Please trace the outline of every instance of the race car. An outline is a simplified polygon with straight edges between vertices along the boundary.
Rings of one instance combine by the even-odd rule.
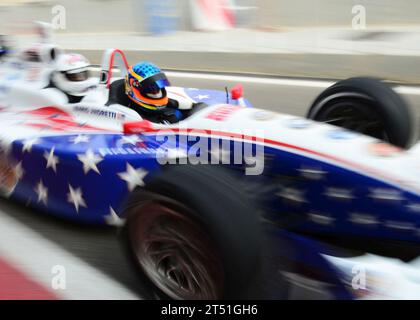
[[[383,297],[392,293],[386,287],[386,279],[397,279],[401,285],[409,284],[410,291],[393,291],[394,297],[403,292],[419,297],[418,264],[414,259],[405,265],[379,255],[370,245],[375,241],[393,241],[406,244],[419,242],[420,184],[420,145],[410,146],[415,142],[413,118],[406,104],[388,85],[373,79],[355,78],[338,83],[321,94],[310,109],[309,117],[316,121],[254,108],[242,97],[241,86],[229,92],[188,88],[169,88],[172,93],[197,104],[196,96],[206,95],[206,102],[193,110],[188,118],[176,124],[158,124],[142,119],[138,113],[114,102],[114,69],[118,64],[122,77],[129,66],[121,50],[109,49],[104,54],[99,84],[80,103],[65,103],[49,92],[30,86],[15,86],[11,83],[3,83],[0,98],[1,125],[0,190],[3,196],[60,217],[89,224],[118,226],[122,243],[139,274],[139,283],[156,297],[186,299],[260,298],[268,299],[301,298],[295,287],[304,287],[305,291],[331,298]],[[355,287],[352,278],[355,265],[369,270],[367,284]],[[354,238],[363,240],[361,248],[352,247]],[[354,249],[376,254],[355,256]],[[391,265],[393,269],[384,273],[383,265]]]

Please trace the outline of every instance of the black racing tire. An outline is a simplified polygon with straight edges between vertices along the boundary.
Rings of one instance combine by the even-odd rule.
[[[402,148],[410,148],[415,141],[416,134],[414,117],[409,107],[402,97],[395,92],[389,85],[374,78],[359,77],[357,78],[352,78],[338,82],[321,93],[312,104],[307,116],[310,119],[321,122],[325,122],[380,139]]]
[[[231,172],[219,166],[202,165],[198,166],[187,165],[165,166],[161,172],[147,180],[146,185],[135,190],[126,202],[124,213],[126,223],[120,235],[127,254],[141,280],[140,286],[148,292],[146,298],[181,299],[231,299],[248,298],[249,287],[254,281],[261,259],[261,235],[260,220],[257,207],[251,202]],[[193,281],[187,278],[189,273],[194,274]],[[180,290],[179,282],[188,290]],[[184,276],[182,270],[189,270]],[[166,280],[161,275],[166,273]],[[159,274],[157,264],[161,267]]]

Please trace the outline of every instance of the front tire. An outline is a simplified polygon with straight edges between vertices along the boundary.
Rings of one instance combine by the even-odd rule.
[[[168,167],[148,181],[145,187],[140,188],[130,195],[124,212],[127,222],[122,234],[124,242],[128,247],[130,258],[134,263],[144,286],[161,298],[182,299],[203,299],[207,300],[220,299],[245,298],[247,293],[260,264],[260,243],[261,239],[257,209],[248,199],[235,177],[224,168],[213,166],[199,166],[183,165]]]

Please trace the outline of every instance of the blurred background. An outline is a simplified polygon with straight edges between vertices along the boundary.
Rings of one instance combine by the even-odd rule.
[[[43,20],[51,20],[51,7],[58,5],[64,6],[67,12],[67,25],[63,32],[74,33],[99,32],[101,33],[112,32],[143,33],[159,34],[179,31],[208,30],[216,30],[232,28],[239,28],[262,29],[276,31],[283,31],[292,28],[329,27],[351,27],[353,6],[360,5],[366,8],[368,22],[370,27],[397,26],[417,26],[419,22],[418,13],[420,9],[420,3],[415,0],[403,0],[399,1],[387,0],[261,0],[63,0],[59,1],[43,0],[0,0],[0,14],[2,28],[30,19]]]
[[[418,65],[420,53],[420,2],[413,0],[230,0],[65,0],[59,1],[43,0],[0,0],[0,33],[24,35],[29,32],[33,19],[52,23],[55,27],[56,42],[67,49],[87,50],[86,54],[97,64],[99,59],[98,50],[116,46],[128,51],[140,51],[145,59],[150,59],[168,69],[187,70],[197,70],[274,75],[278,76],[338,79],[356,75],[367,74],[400,82],[420,83],[420,72],[411,66]],[[184,58],[187,51],[188,59]]]

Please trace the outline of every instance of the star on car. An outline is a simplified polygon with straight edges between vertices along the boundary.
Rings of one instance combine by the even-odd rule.
[[[124,136],[117,142],[120,144],[126,144],[135,145],[140,142],[144,142],[143,141],[139,136],[135,135],[131,135],[129,136]]]
[[[57,172],[57,164],[59,163],[59,159],[58,157],[54,155],[55,150],[54,146],[50,151],[49,154],[46,150],[44,153],[44,157],[47,161],[46,169],[51,168],[52,168],[55,173]]]
[[[22,162],[20,162],[15,166],[14,170],[15,168],[15,173],[18,180],[21,180],[25,172],[22,166]]]
[[[75,208],[77,213],[79,212],[79,208],[82,207],[88,208],[87,207],[85,200],[83,198],[83,194],[81,188],[73,188],[69,183],[69,192],[67,195],[67,201],[72,204],[73,204]]]
[[[90,141],[90,137],[86,135],[80,134],[82,135],[79,135],[75,137],[70,138],[69,141],[73,143],[74,144],[84,143],[88,143]]]
[[[110,206],[110,213],[104,217],[107,224],[111,226],[121,227],[122,226],[125,224],[125,219],[121,219],[117,214],[114,209]]]
[[[42,202],[46,205],[47,205],[48,197],[48,190],[43,183],[42,180],[40,180],[35,189],[35,191],[38,196],[38,203]]]
[[[211,96],[207,95],[199,95],[195,97],[195,99],[200,100],[210,99],[208,98]]]
[[[83,166],[84,173],[87,174],[90,170],[94,171],[99,174],[100,174],[100,172],[97,166],[103,159],[100,155],[96,154],[90,149],[84,154],[82,154],[77,156],[80,162],[82,162]]]
[[[134,190],[136,186],[144,186],[144,179],[147,175],[149,172],[142,168],[136,169],[132,167],[129,163],[127,163],[126,168],[126,172],[124,172],[118,173],[118,175],[122,180],[126,181],[128,189],[130,192]]]
[[[39,142],[39,139],[37,138],[33,138],[35,139],[29,139],[24,141],[22,151],[22,153],[29,152],[33,151],[32,150],[33,145]]]

